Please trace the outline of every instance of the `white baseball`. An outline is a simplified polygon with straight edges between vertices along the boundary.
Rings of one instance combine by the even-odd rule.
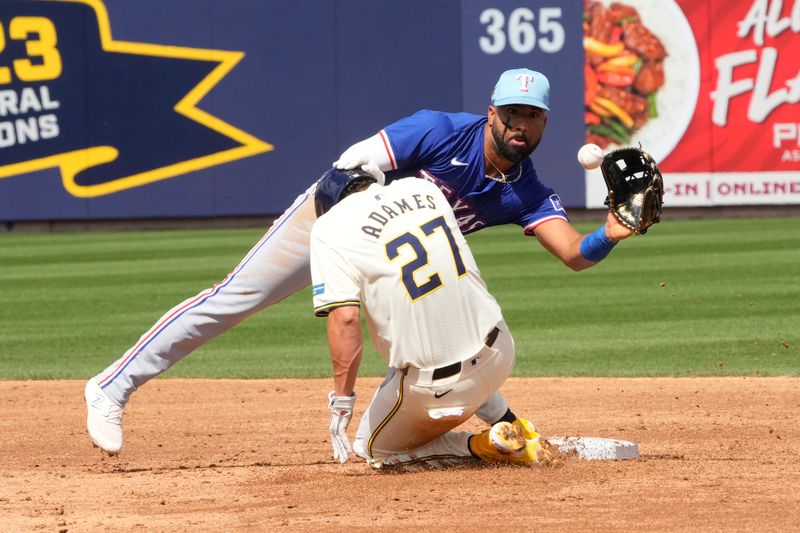
[[[577,158],[582,167],[588,170],[595,169],[602,163],[604,156],[601,148],[595,144],[585,144],[578,150]]]

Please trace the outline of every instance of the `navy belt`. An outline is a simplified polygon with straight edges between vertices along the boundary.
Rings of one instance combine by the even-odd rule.
[[[432,380],[443,379],[452,376],[460,372],[462,367],[462,362],[458,362],[433,370]],[[496,340],[500,332],[499,328],[495,327],[487,336],[485,343],[486,347],[492,347]]]

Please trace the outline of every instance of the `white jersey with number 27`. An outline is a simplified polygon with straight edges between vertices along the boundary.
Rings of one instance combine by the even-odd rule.
[[[317,220],[311,234],[311,267],[315,315],[325,316],[336,307],[358,305],[364,309],[373,344],[390,367],[401,368],[409,365],[420,368],[435,368],[461,361],[480,350],[488,334],[503,318],[498,303],[488,292],[471,253],[445,197],[434,184],[415,178],[395,180],[388,186],[373,184],[365,191],[347,197]]]

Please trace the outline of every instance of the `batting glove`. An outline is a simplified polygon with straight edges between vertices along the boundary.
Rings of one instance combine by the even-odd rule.
[[[351,419],[356,398],[355,392],[352,396],[337,396],[333,390],[328,393],[328,401],[329,409],[332,414],[329,426],[333,451],[333,458],[341,463],[347,462],[349,454],[353,451],[347,435],[347,429]]]
[[[372,177],[381,185],[385,185],[385,176],[376,163],[370,159],[367,154],[356,152],[351,152],[348,150],[343,153],[338,160],[333,163],[333,167],[340,170],[351,170],[359,168]]]

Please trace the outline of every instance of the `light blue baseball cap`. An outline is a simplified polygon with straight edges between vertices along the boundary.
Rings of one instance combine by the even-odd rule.
[[[492,93],[491,102],[494,106],[500,106],[518,104],[534,106],[549,111],[549,99],[550,85],[546,76],[538,72],[523,68],[504,71],[501,75]]]

